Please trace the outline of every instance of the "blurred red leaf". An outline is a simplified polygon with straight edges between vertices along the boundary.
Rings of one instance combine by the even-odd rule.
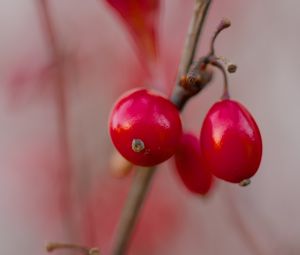
[[[118,13],[121,17],[124,22],[131,33],[140,51],[142,59],[144,57],[149,61],[155,59],[157,54],[157,27],[156,25],[158,16],[159,8],[159,0],[106,0]]]

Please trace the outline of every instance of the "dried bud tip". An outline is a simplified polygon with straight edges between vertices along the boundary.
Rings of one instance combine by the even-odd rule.
[[[235,73],[237,69],[237,66],[235,64],[229,63],[227,67],[227,71],[230,73]]]
[[[250,179],[245,179],[243,180],[238,184],[243,187],[250,185],[251,181]]]
[[[98,248],[91,248],[89,251],[89,255],[100,255],[100,252]]]
[[[140,139],[133,139],[132,142],[132,149],[133,151],[138,153],[144,150],[145,148],[144,142]]]
[[[221,21],[220,26],[222,29],[227,28],[231,26],[231,21],[227,18],[223,18]]]

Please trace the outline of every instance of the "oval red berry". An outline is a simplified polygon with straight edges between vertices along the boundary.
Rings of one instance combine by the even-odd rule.
[[[197,137],[191,134],[185,133],[182,137],[179,144],[178,148],[175,153],[175,159],[176,169],[181,180],[187,189],[193,193],[203,195],[207,194],[211,187],[213,178],[211,173],[208,170],[205,164],[199,143]]]
[[[182,129],[181,122],[178,110],[171,102],[156,92],[144,89],[138,89],[127,93],[118,100],[113,109],[110,117],[109,126],[111,138],[118,151],[128,160],[134,164],[142,166],[151,166],[156,165],[168,159],[174,154],[182,134]]]
[[[212,173],[219,178],[234,183],[238,183],[250,178],[257,172],[261,161],[262,153],[262,138],[258,127],[254,119],[245,107],[236,101],[230,100],[223,100],[213,105],[207,114],[202,126],[200,138],[200,143],[206,163]]]

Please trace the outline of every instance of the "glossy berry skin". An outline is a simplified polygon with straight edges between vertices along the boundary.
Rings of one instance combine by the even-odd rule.
[[[207,114],[202,127],[200,138],[200,143],[207,165],[212,173],[217,177],[226,181],[235,183],[239,183],[253,176],[257,171],[261,162],[262,152],[262,140],[260,132],[254,119],[245,107],[236,101],[226,99],[214,104]]]
[[[109,126],[111,138],[118,151],[129,161],[136,165],[143,166],[154,166],[168,159],[174,154],[182,134],[182,127],[179,112],[174,104],[156,92],[144,89],[139,89],[128,92],[118,100],[113,109],[110,117]]]
[[[212,185],[213,178],[212,174],[208,171],[207,167],[203,158],[203,155],[200,147],[198,138],[191,134],[185,133],[182,137],[179,145],[175,153],[175,161],[176,169],[181,180],[187,189],[193,193],[203,195],[207,194],[210,189]]]

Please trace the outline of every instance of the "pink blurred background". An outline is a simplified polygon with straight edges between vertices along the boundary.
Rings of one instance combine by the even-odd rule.
[[[114,179],[109,172],[109,159],[113,149],[107,131],[107,119],[113,103],[121,93],[132,87],[149,85],[147,65],[140,62],[141,55],[122,20],[106,1],[53,0],[49,1],[49,8],[63,60],[61,66],[64,78],[64,88],[58,88],[56,63],[52,58],[38,1],[0,0],[0,129],[0,254],[45,254],[44,246],[47,241],[75,242],[100,247],[104,255],[109,253],[114,231],[131,182],[131,177],[123,180]],[[217,42],[217,53],[228,58],[238,65],[238,72],[230,76],[231,92],[234,98],[244,103],[255,117],[261,129],[264,143],[264,153],[260,170],[248,188],[242,188],[219,181],[207,199],[193,196],[184,189],[174,172],[172,161],[165,163],[159,168],[128,254],[214,255],[219,254],[285,254],[292,255],[300,253],[300,224],[296,217],[300,215],[299,192],[300,164],[298,154],[300,150],[300,126],[299,49],[300,33],[296,32],[300,21],[298,1],[263,0],[243,1],[213,1],[200,42],[200,55],[206,53],[210,36],[221,18],[225,16],[231,19],[233,26],[222,34]],[[161,2],[157,21],[159,62],[151,86],[169,95],[173,86],[184,40],[194,1],[166,0]],[[215,79],[205,91],[189,102],[183,113],[184,127],[198,134],[205,114],[221,93],[221,77],[217,71]]]

